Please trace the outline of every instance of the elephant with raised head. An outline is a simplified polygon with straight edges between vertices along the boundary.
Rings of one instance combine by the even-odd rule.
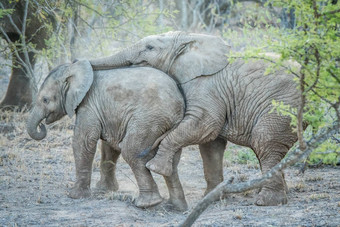
[[[272,112],[272,99],[297,108],[300,96],[293,75],[286,73],[284,69],[279,69],[265,76],[265,72],[268,64],[262,60],[250,61],[237,60],[231,64],[228,60],[229,46],[219,37],[208,35],[179,32],[170,32],[165,34],[149,36],[111,56],[90,61],[94,70],[113,68],[131,65],[150,66],[159,69],[173,77],[181,88],[185,97],[186,105],[185,116],[181,123],[164,138],[155,157],[147,163],[147,167],[153,171],[167,176],[172,173],[172,157],[182,147],[193,144],[200,144],[200,150],[203,160],[205,176],[207,181],[207,193],[223,180],[223,172],[222,167],[223,154],[227,141],[249,147],[254,151],[260,163],[262,172],[268,171],[281,160],[296,141],[297,137],[290,126],[291,118]],[[281,174],[262,188],[255,203],[259,205],[275,205],[287,203],[287,199],[284,176]]]
[[[76,183],[68,195],[73,198],[90,197],[90,185],[92,169],[92,164],[96,150],[97,140],[102,139],[101,156],[101,178],[97,185],[100,189],[115,190],[119,189],[115,174],[115,164],[120,154],[130,166],[136,178],[139,189],[139,195],[135,202],[137,207],[149,207],[157,204],[162,201],[158,188],[150,172],[145,165],[155,154],[155,149],[144,157],[139,157],[140,152],[150,147],[156,148],[160,140],[172,128],[182,120],[184,112],[184,100],[174,81],[161,71],[150,68],[130,68],[98,71],[94,72],[88,60],[82,60],[75,63],[61,65],[51,71],[40,88],[36,101],[27,122],[27,130],[32,139],[41,140],[46,136],[46,127],[41,123],[45,118],[47,125],[62,118],[66,114],[71,118],[76,112],[76,120],[73,141],[73,151],[76,168]],[[177,209],[184,210],[188,208],[177,172],[177,166],[180,156],[180,152],[175,155],[172,165],[174,170],[171,176],[166,176],[165,180],[168,187],[170,196],[169,203]]]

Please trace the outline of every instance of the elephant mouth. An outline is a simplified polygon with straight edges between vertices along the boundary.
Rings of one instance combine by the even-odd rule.
[[[45,123],[48,125],[52,123],[53,121],[51,117],[51,113],[50,115],[49,113],[45,119]]]
[[[150,66],[150,64],[146,61],[142,61],[138,63],[133,64],[136,66],[141,67]]]
[[[51,113],[49,113],[46,117],[45,119],[45,123],[48,125],[60,119],[62,117],[58,117],[58,114],[53,112]]]

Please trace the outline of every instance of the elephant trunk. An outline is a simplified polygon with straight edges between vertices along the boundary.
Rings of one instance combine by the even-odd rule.
[[[41,140],[45,138],[47,133],[47,132],[46,128],[44,124],[41,124],[41,122],[45,117],[45,116],[42,110],[41,110],[36,107],[34,107],[30,114],[30,115],[27,121],[27,131],[31,138],[32,138],[36,140]],[[37,130],[37,129],[39,125],[40,131]]]
[[[132,53],[131,51],[132,47],[129,48],[126,48],[111,56],[103,58],[98,59],[90,60],[90,64],[92,65],[93,70],[102,70],[116,68],[128,66],[132,65],[132,61],[128,60],[132,58],[130,57]]]

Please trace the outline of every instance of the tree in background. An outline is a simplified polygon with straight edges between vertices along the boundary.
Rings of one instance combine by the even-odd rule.
[[[0,36],[8,43],[2,48],[11,53],[12,65],[12,73],[6,95],[0,103],[0,107],[17,107],[21,108],[26,105],[30,105],[37,89],[42,73],[34,68],[36,62],[47,61],[49,67],[71,61],[82,57],[91,58],[109,54],[123,43],[138,40],[144,36],[170,30],[199,31],[213,32],[217,30],[223,30],[227,25],[236,27],[242,25],[245,13],[241,12],[237,4],[245,0],[216,0],[212,1],[202,0],[178,0],[174,1],[154,0],[147,1],[133,0],[112,1],[86,0],[73,1],[61,0],[54,1],[50,0],[45,1],[39,0],[13,0],[0,4],[0,19],[1,27]],[[254,2],[262,7],[262,1],[254,0],[246,2]]]
[[[339,4],[337,0],[286,0],[282,1],[258,0],[193,0],[187,1],[181,0],[171,1],[157,0],[151,1],[129,0],[114,1],[84,0],[73,1],[61,0],[54,1],[50,0],[18,0],[0,4],[1,35],[8,43],[7,48],[12,52],[12,73],[7,93],[0,106],[14,106],[21,107],[32,102],[40,78],[34,70],[34,63],[40,58],[47,62],[49,67],[74,60],[76,58],[93,58],[112,54],[118,48],[148,35],[173,30],[218,33],[223,32],[225,39],[231,44],[233,49],[243,53],[236,56],[262,58],[282,66],[288,61],[298,62],[301,67],[288,67],[287,70],[297,75],[297,80],[302,93],[300,109],[295,110],[274,101],[275,110],[292,117],[298,133],[300,146],[304,144],[302,129],[303,122],[308,122],[312,129],[304,135],[311,137],[320,129],[339,122],[339,55],[339,14]],[[314,162],[319,160],[335,164],[339,155],[338,146],[339,140],[333,136],[309,159]],[[264,52],[276,52],[279,57],[272,59],[260,54]]]
[[[46,47],[44,40],[49,37],[48,31],[41,16],[41,9],[37,5],[22,1],[9,1],[4,3],[0,3],[0,17],[1,23],[0,32],[0,36],[7,41],[8,45],[7,47],[12,54],[12,71],[6,95],[0,104],[0,107],[10,107],[15,106],[21,108],[27,104],[30,105],[32,101],[32,95],[37,91],[33,67],[36,59],[35,56],[37,51]],[[53,17],[48,17],[51,22]]]
[[[10,53],[12,61],[12,71],[7,91],[0,104],[0,108],[10,108],[15,107],[20,109],[31,104],[35,95],[40,79],[34,68],[35,63],[40,60],[46,61],[49,67],[71,61],[77,58],[85,57],[89,58],[107,54],[119,46],[121,41],[130,42],[146,35],[163,32],[170,29],[164,23],[160,24],[160,16],[166,18],[170,16],[169,10],[165,9],[159,10],[158,1],[144,1],[134,0],[114,1],[78,0],[80,1],[54,0],[15,0],[0,3],[0,37],[6,41],[8,45],[2,46],[3,52]]]

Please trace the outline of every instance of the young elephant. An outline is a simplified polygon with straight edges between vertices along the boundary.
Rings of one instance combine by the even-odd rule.
[[[34,106],[27,122],[27,130],[32,139],[41,140],[46,136],[46,127],[40,122],[45,118],[47,125],[60,119],[66,114],[71,118],[76,112],[76,119],[73,142],[73,150],[76,167],[76,182],[69,194],[72,198],[90,197],[90,186],[92,165],[98,140],[102,138],[101,179],[96,185],[102,189],[117,190],[118,186],[115,175],[115,164],[120,154],[130,166],[136,178],[139,189],[139,196],[136,200],[136,207],[148,207],[159,204],[162,200],[156,184],[150,172],[144,165],[155,155],[155,150],[144,157],[139,157],[141,151],[155,147],[164,134],[177,124],[183,118],[184,104],[182,96],[175,83],[170,77],[160,71],[150,68],[128,68],[111,70],[93,71],[89,61],[84,60],[71,64],[66,64],[59,66],[50,72],[40,89]],[[182,210],[187,208],[182,187],[176,171],[172,175],[165,178],[170,197],[169,202],[176,208]],[[180,154],[174,158],[174,169],[176,170]],[[40,131],[36,130],[39,125]]]

